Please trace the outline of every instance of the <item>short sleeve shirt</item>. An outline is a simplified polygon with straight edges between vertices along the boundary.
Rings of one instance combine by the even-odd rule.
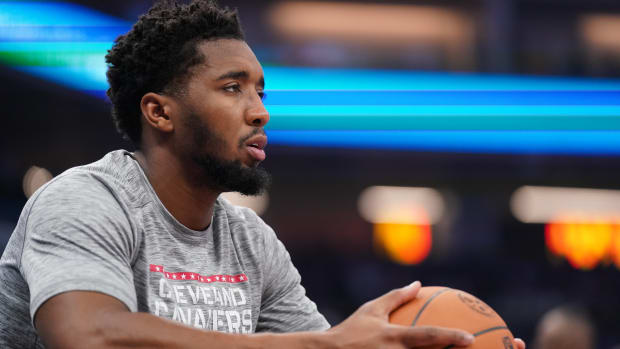
[[[307,298],[298,273],[291,261],[289,254],[272,229],[251,210],[235,206],[220,197],[216,202],[212,222],[206,231],[194,231],[182,225],[163,206],[131,152],[121,150],[110,153],[95,163],[70,169],[40,188],[28,201],[0,261],[0,348],[38,348],[42,346],[33,326],[33,320],[37,310],[48,299],[63,292],[80,290],[104,293],[117,299],[133,312],[146,312],[200,329],[233,333],[311,331],[328,329],[329,325],[314,303]]]

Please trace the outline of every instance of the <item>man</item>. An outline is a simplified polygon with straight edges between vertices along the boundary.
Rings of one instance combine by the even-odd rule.
[[[243,38],[236,12],[218,8],[210,1],[195,1],[187,6],[165,1],[157,4],[125,35],[119,37],[107,56],[109,92],[116,127],[137,145],[137,152],[114,151],[95,163],[67,170],[38,191],[28,201],[2,258],[0,304],[0,348],[152,348],[412,348],[429,345],[467,345],[474,338],[463,331],[430,327],[416,328],[388,324],[388,313],[417,295],[419,281],[365,304],[347,320],[332,329],[307,296],[288,254],[271,229],[250,210],[233,206],[218,196],[226,190],[256,195],[269,183],[269,176],[258,164],[265,159],[266,138],[263,128],[270,118],[262,103],[264,84],[262,68]]]
[[[592,320],[585,309],[581,306],[574,304],[569,304],[556,307],[543,314],[536,327],[534,342],[535,349],[552,349],[556,348],[571,349],[592,349],[596,348],[596,329]]]

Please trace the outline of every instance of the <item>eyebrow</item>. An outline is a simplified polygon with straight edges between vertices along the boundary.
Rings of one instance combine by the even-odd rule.
[[[248,79],[250,74],[246,71],[241,70],[243,71],[231,71],[223,74],[219,76],[216,80],[217,81],[228,79]],[[259,80],[259,85],[264,88],[265,84],[264,77],[260,76],[262,77]]]

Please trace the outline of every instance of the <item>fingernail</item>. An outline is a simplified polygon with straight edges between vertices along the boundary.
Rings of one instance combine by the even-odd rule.
[[[417,281],[415,281],[409,285],[407,286],[410,288],[421,286],[421,282],[416,280]]]
[[[515,341],[520,342],[523,344],[522,348],[526,348],[526,345],[524,341],[520,338],[515,338]]]
[[[473,335],[471,334],[466,334],[463,338],[463,344],[468,345],[472,343],[473,343],[474,339],[475,339]]]

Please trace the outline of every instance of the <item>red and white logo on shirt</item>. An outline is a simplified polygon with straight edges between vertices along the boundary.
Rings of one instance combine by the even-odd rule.
[[[165,267],[162,265],[158,265],[150,264],[150,271],[160,273],[167,279],[181,281],[186,280],[191,281],[195,281],[203,283],[212,283],[216,282],[227,283],[237,283],[249,281],[248,280],[247,276],[244,274],[229,275],[225,274],[209,275],[202,275],[198,273],[192,272],[171,272],[165,271]]]

